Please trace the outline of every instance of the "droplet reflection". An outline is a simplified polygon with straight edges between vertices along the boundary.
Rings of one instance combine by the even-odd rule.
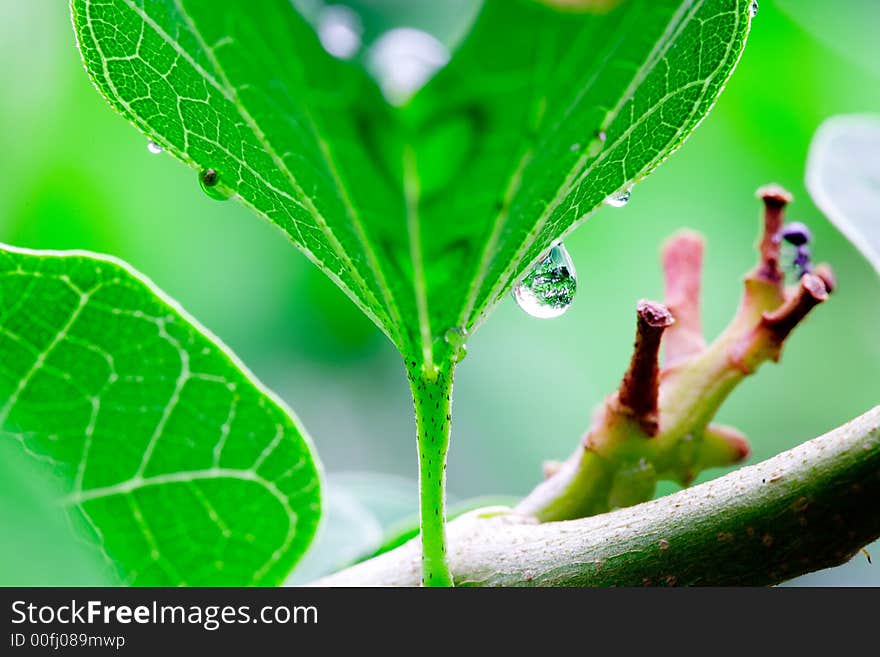
[[[520,308],[533,317],[545,319],[557,317],[565,313],[573,303],[577,285],[576,274],[572,259],[562,243],[552,247],[548,252],[514,288],[513,295]]]

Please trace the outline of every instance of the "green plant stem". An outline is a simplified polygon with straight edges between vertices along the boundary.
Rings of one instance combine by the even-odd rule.
[[[741,469],[714,480],[650,502],[583,519],[542,523],[502,508],[479,510],[449,523],[451,569],[459,585],[504,586],[721,585],[768,585],[845,562],[880,534],[880,405],[831,432],[761,463]],[[418,547],[414,541],[315,583],[329,586],[411,586],[418,583]]]
[[[415,410],[419,460],[420,532],[422,548],[421,582],[425,586],[452,586],[453,582],[447,562],[445,525],[446,517],[445,502],[446,460],[449,443],[451,420],[451,399],[453,376],[453,365],[449,363],[439,367],[427,367],[411,362],[408,370]]]

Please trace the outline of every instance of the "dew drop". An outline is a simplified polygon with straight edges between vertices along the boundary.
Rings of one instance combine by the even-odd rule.
[[[605,204],[612,207],[619,208],[627,205],[631,197],[632,191],[632,185],[630,185],[621,190],[610,195],[605,200]]]
[[[749,13],[750,17],[754,18],[758,13],[759,9],[759,5],[757,0],[752,0],[752,1],[749,7]]]
[[[231,190],[220,182],[220,174],[214,169],[203,169],[199,174],[199,182],[202,189],[206,195],[215,200],[226,200],[230,198],[232,194]]]
[[[564,245],[560,243],[552,247],[547,253],[514,288],[513,295],[520,308],[531,316],[544,319],[557,317],[565,313],[572,304],[576,291],[577,283],[574,265]]]
[[[462,361],[465,357],[467,353],[467,348],[466,341],[468,335],[466,329],[459,327],[452,327],[445,332],[444,339],[451,347],[453,361],[457,363]]]
[[[150,139],[147,144],[147,149],[149,153],[154,154],[160,154],[164,152],[163,147]]]

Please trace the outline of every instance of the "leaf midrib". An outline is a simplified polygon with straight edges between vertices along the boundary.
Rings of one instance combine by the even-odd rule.
[[[416,300],[423,366],[428,372],[434,369],[433,349],[433,342],[427,296],[427,283],[425,277],[419,208],[420,185],[414,152],[410,144],[404,144],[402,155],[402,167],[404,194],[406,211],[409,252],[413,267],[413,287]]]

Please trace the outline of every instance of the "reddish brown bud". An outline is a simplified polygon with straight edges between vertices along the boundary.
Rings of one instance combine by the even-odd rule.
[[[830,265],[826,263],[821,263],[815,267],[813,273],[817,276],[824,282],[826,290],[829,294],[833,293],[837,286],[836,277]]]
[[[779,185],[772,184],[760,188],[757,193],[764,203],[764,215],[763,230],[759,246],[761,259],[756,273],[757,277],[773,284],[781,284],[783,275],[779,267],[780,249],[778,234],[782,228],[785,206],[793,200],[792,195]]]
[[[780,185],[772,183],[761,187],[757,190],[756,195],[764,201],[765,206],[774,208],[780,210],[793,201],[793,195]]]
[[[808,314],[811,309],[828,298],[828,292],[824,280],[815,274],[807,274],[801,277],[798,289],[786,302],[775,311],[763,313],[761,325],[768,329],[776,342],[782,343],[800,321]]]
[[[660,303],[643,300],[638,303],[637,311],[638,317],[635,343],[630,365],[620,385],[618,398],[621,410],[635,417],[648,435],[655,435],[658,429],[657,406],[659,387],[659,366],[658,359],[662,333],[675,321],[668,309]]]

